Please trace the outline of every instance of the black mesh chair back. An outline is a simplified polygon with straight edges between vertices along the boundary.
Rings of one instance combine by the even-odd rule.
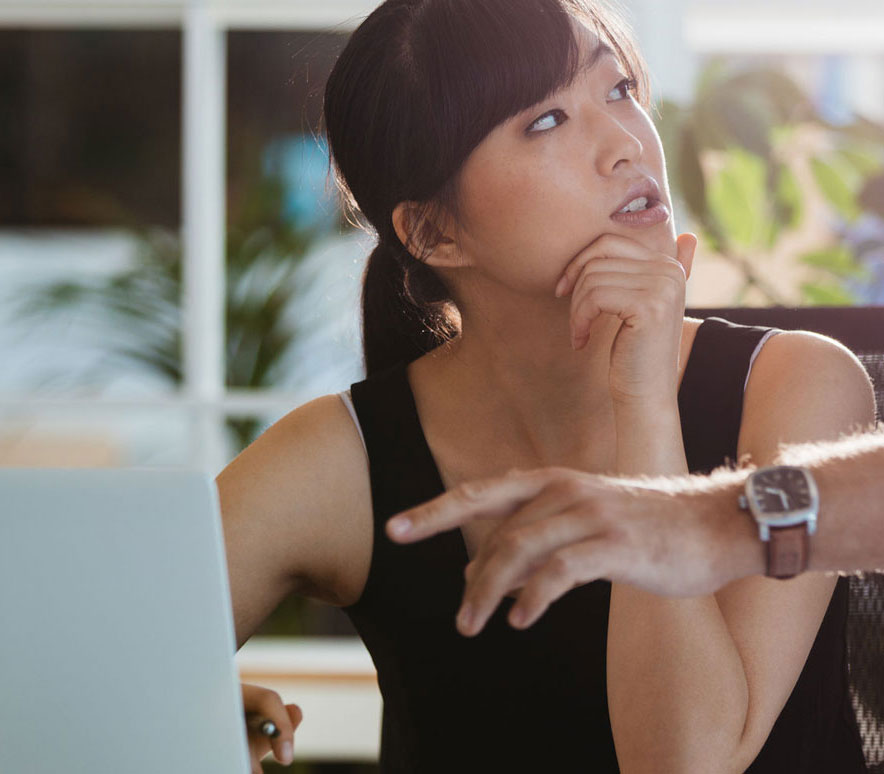
[[[847,638],[851,693],[862,737],[867,764],[872,774],[884,774],[884,573],[867,573],[850,577],[850,601]],[[859,307],[853,308],[809,307],[796,309],[775,307],[762,308],[691,309],[686,312],[690,316],[703,318],[714,316],[742,324],[767,326],[790,330],[807,330],[829,336],[841,342],[856,354],[867,370],[874,384],[878,410],[878,421],[884,420],[884,307]]]

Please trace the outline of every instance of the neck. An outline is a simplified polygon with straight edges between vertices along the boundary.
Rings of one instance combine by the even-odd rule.
[[[621,323],[617,318],[604,315],[595,322],[587,346],[576,353],[570,345],[569,299],[542,301],[522,298],[499,309],[490,309],[487,303],[483,305],[481,317],[463,314],[463,333],[458,339],[429,358],[425,365],[434,371],[423,384],[430,388],[430,383],[458,404],[461,411],[471,411],[463,396],[470,396],[469,405],[498,428],[504,428],[511,442],[550,462],[570,457],[574,449],[584,447],[587,433],[598,429],[601,418],[609,419],[612,411],[608,383],[611,346]]]

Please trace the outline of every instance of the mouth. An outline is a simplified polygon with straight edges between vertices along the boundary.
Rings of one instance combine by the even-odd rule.
[[[661,202],[660,190],[656,182],[650,178],[644,178],[633,183],[629,188],[620,203],[611,215],[625,214],[644,211],[652,208]]]
[[[634,199],[627,205],[623,208],[616,214],[622,214],[647,210],[654,205],[656,201],[647,197],[639,197]]]
[[[629,226],[644,227],[656,225],[668,221],[671,214],[662,200],[659,188],[652,178],[644,178],[632,184],[618,207],[610,216],[615,222]]]

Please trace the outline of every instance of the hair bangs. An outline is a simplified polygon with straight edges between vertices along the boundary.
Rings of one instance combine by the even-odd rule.
[[[572,18],[557,0],[473,0],[465,2],[432,3],[426,10],[425,24],[421,25],[422,39],[414,41],[413,51],[419,58],[418,70],[428,77],[423,78],[427,110],[433,114],[438,136],[433,138],[439,157],[439,169],[458,170],[472,150],[498,125],[570,83],[581,68],[578,44],[572,28]]]
[[[436,174],[424,178],[425,189],[410,191],[411,198],[427,201],[441,194],[447,206],[453,204],[453,193],[444,191],[473,149],[497,126],[570,84],[588,63],[581,53],[574,22],[582,24],[597,36],[600,46],[588,54],[590,65],[604,45],[610,48],[637,85],[637,98],[646,105],[648,88],[645,68],[626,23],[599,3],[580,0],[450,0],[423,4],[406,51],[416,82],[421,84],[423,111],[432,117],[433,134],[427,138],[434,149]]]

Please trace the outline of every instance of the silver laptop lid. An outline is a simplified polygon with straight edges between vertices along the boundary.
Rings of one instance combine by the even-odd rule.
[[[246,774],[249,769],[240,691],[234,663],[235,642],[226,563],[215,485],[205,474],[176,471],[61,471],[0,469],[0,772],[24,772],[28,774],[181,773]]]

